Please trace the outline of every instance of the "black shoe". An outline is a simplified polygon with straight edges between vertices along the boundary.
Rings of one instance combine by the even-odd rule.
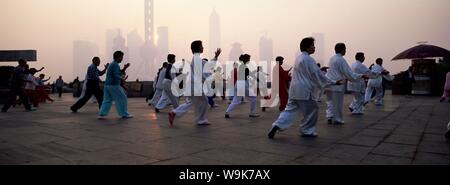
[[[160,110],[156,108],[155,107],[155,112],[158,113],[160,113]]]
[[[302,137],[307,138],[315,138],[319,136],[316,134],[303,134]]]
[[[328,119],[328,124],[331,125],[333,124],[332,119]]]
[[[262,112],[266,112],[266,108],[264,106],[262,109]]]
[[[370,102],[368,101],[366,102],[364,102],[363,106],[365,106]]]
[[[4,113],[8,112],[6,111],[8,110],[3,110],[2,108],[1,112]]]
[[[280,130],[281,129],[277,126],[274,126],[268,135],[269,139],[274,139],[276,132]]]
[[[448,130],[445,135],[446,139],[450,140],[450,130]]]
[[[230,117],[230,116],[227,112],[225,115],[226,120],[227,119],[231,118]]]
[[[355,110],[353,108],[349,107],[350,112],[353,112]]]
[[[71,113],[77,113],[77,110],[72,107],[69,109],[73,112]]]
[[[334,124],[337,125],[344,125],[344,123],[343,122],[335,121]]]

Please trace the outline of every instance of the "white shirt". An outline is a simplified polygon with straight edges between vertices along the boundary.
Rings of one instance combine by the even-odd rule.
[[[377,64],[373,66],[371,72],[379,76],[375,77],[377,78],[371,79],[369,80],[368,85],[370,87],[381,87],[382,85],[383,78],[381,74],[385,69],[381,66]]]
[[[25,87],[26,90],[34,90],[37,88],[35,87],[39,85],[38,83],[38,79],[32,75],[30,74],[28,74],[27,77],[27,81]]]
[[[194,90],[192,95],[196,96],[201,95],[205,92],[203,89],[203,85],[206,79],[210,76],[211,76],[211,71],[216,65],[217,61],[214,59],[210,60],[209,62],[202,59],[201,57],[201,53],[195,53],[192,60],[191,67],[191,82],[193,89]]]
[[[326,75],[329,79],[334,81],[345,80],[355,81],[359,80],[362,76],[362,74],[357,74],[353,72],[347,62],[343,57],[341,54],[337,54],[331,58],[330,61],[329,65],[329,69]],[[345,86],[343,85],[338,85],[334,86],[331,86],[328,90],[332,91],[343,92],[345,91]]]
[[[323,89],[324,87],[337,83],[334,81],[329,79],[323,75],[316,62],[307,52],[302,52],[296,59],[294,67],[292,74],[292,79],[290,88],[289,93],[289,98],[295,100],[317,100],[316,93],[315,93],[317,89]]]
[[[351,80],[348,84],[348,89],[349,91],[360,92],[364,92],[366,88],[365,80],[361,78],[356,81],[352,82]],[[361,62],[357,60],[354,64],[352,64],[351,68],[354,73],[364,75],[364,74],[368,74],[370,73],[370,69],[369,69]]]
[[[155,88],[158,89],[163,89],[163,82],[165,78],[166,70],[166,68],[163,68],[160,72],[158,76],[158,82],[157,80]]]

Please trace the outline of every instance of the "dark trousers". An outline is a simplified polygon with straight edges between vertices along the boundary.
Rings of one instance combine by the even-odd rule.
[[[25,93],[23,88],[17,87],[12,87],[9,94],[7,102],[4,105],[2,109],[2,111],[7,111],[14,103],[15,105],[16,98],[18,95],[26,110],[30,110],[31,108],[28,98]]]
[[[212,108],[215,104],[214,98],[216,97],[216,96],[215,95],[213,96],[208,97],[208,103]]]
[[[97,81],[88,80],[86,86],[86,90],[84,96],[79,99],[71,108],[73,110],[78,110],[86,104],[91,98],[94,95],[96,97],[100,110],[103,100],[103,92],[100,87],[99,84],[99,82]]]
[[[57,87],[57,91],[59,95],[59,97],[62,97],[63,89],[62,87]]]

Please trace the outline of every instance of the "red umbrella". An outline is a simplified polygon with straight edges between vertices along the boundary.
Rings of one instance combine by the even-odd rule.
[[[446,49],[437,46],[424,44],[419,44],[421,45],[416,46],[405,51],[399,54],[391,60],[415,59],[432,58],[444,57],[445,58],[450,57],[450,52]]]

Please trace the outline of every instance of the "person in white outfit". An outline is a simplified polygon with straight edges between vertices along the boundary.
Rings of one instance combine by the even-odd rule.
[[[159,100],[155,107],[155,113],[159,113],[161,109],[163,109],[169,104],[166,102],[170,101],[170,102],[174,108],[178,108],[179,104],[178,102],[179,98],[175,96],[173,92],[171,87],[172,85],[172,81],[176,78],[177,72],[174,66],[173,66],[176,60],[176,56],[172,54],[169,54],[167,58],[168,62],[168,66],[167,66],[163,81],[163,92],[162,96]]]
[[[151,105],[156,106],[160,99],[161,99],[163,92],[163,84],[164,78],[168,64],[167,62],[164,62],[162,67],[159,71],[154,81],[154,85],[153,88],[155,89],[155,93],[152,99],[150,100],[149,105]]]
[[[364,105],[368,104],[372,98],[372,94],[375,89],[376,93],[374,100],[374,103],[378,106],[384,105],[383,104],[383,88],[382,84],[383,80],[383,75],[387,75],[390,73],[387,71],[382,67],[383,63],[383,59],[379,58],[376,61],[376,65],[373,66],[371,72],[377,75],[377,78],[368,80],[368,83],[365,95],[365,101]]]
[[[318,119],[319,107],[317,101],[317,89],[321,89],[331,85],[340,85],[344,82],[342,80],[336,81],[331,80],[324,75],[322,73],[315,61],[310,55],[315,52],[314,39],[309,37],[302,40],[300,45],[301,53],[296,59],[294,68],[292,74],[292,80],[289,92],[289,102],[285,110],[281,114],[277,120],[273,123],[272,128],[268,135],[269,139],[273,139],[277,131],[282,131],[292,126],[299,113],[302,113],[304,117],[301,125],[300,126],[300,132],[303,137],[318,137],[315,126]]]
[[[353,100],[350,106],[349,105],[349,109],[352,113],[352,115],[363,115],[363,109],[365,101],[365,97],[364,95],[366,88],[366,84],[364,79],[359,79],[359,80],[352,82],[351,80],[348,84],[348,90],[351,91],[354,96]],[[365,56],[363,52],[358,52],[355,57],[356,61],[351,67],[354,73],[363,75],[366,74],[370,76],[368,77],[375,78],[376,78],[376,75],[371,72],[369,68],[367,68],[367,66],[363,64],[365,60]]]
[[[359,80],[364,77],[364,79],[368,77],[362,74],[357,74],[353,72],[344,57],[346,53],[346,47],[344,43],[337,43],[335,49],[336,55],[331,58],[329,65],[329,69],[326,75],[328,78],[334,81],[345,80],[349,80],[354,82]],[[333,124],[339,125],[344,124],[343,115],[343,105],[345,89],[345,85],[341,85],[337,86],[332,86],[326,90],[327,100],[327,108],[326,115],[329,124]]]
[[[191,66],[191,82],[192,92],[186,103],[181,105],[177,108],[173,110],[169,113],[169,122],[172,127],[176,117],[181,117],[186,114],[193,104],[194,105],[195,111],[195,121],[198,126],[210,125],[210,124],[206,116],[208,108],[208,100],[205,91],[208,89],[204,89],[204,83],[211,74],[211,69],[216,66],[217,60],[221,53],[221,49],[219,49],[215,52],[215,56],[210,62],[206,62],[201,56],[204,50],[202,42],[198,40],[191,43],[191,48],[193,55]]]
[[[257,94],[254,90],[257,88],[252,88],[256,83],[256,71],[251,72],[248,66],[247,66],[251,59],[251,55],[245,54],[240,57],[240,61],[243,63],[239,67],[237,81],[235,86],[235,90],[233,99],[231,103],[227,109],[225,114],[225,118],[230,118],[231,113],[237,106],[241,104],[244,97],[250,101],[250,112],[249,117],[254,118],[259,117],[259,114],[257,112]],[[253,76],[253,80],[250,80],[250,75]]]

